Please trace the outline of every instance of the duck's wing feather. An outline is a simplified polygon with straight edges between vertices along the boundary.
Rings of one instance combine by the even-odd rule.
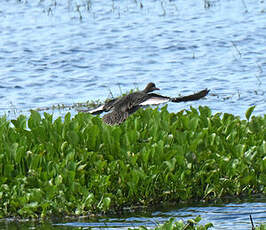
[[[149,93],[151,94],[147,94],[147,96],[144,101],[139,104],[140,106],[153,105],[157,105],[168,102],[172,99],[171,98],[166,96],[159,95],[154,93]]]
[[[91,110],[87,111],[89,113],[94,115],[101,114],[101,113],[110,111],[113,107],[114,103],[120,98],[114,98],[116,99],[112,99],[108,101],[104,104],[97,107]]]
[[[94,115],[100,114],[105,111],[104,110],[103,107],[104,109],[104,105],[101,105],[91,110],[87,110],[86,112],[87,112]],[[82,112],[84,112],[83,110]]]
[[[198,100],[204,97],[208,94],[210,90],[207,89],[207,88],[203,90],[191,95],[179,97],[173,98],[172,97],[170,101],[172,102],[179,103],[177,102],[182,102],[191,101]]]
[[[107,112],[115,108],[117,109],[115,110],[120,110],[123,112],[129,112],[130,115],[132,113],[129,111],[135,111],[141,106],[153,105],[157,105],[168,102],[172,102],[176,103],[190,101],[198,100],[204,97],[208,94],[210,90],[206,89],[203,90],[198,92],[197,93],[186,96],[178,97],[173,98],[153,93],[145,94],[147,93],[141,93],[139,92],[130,94],[120,98],[117,98],[110,100],[103,105],[101,105],[98,107],[88,111],[86,111],[94,115],[100,114],[104,112]]]
[[[163,103],[170,102],[168,101],[176,103],[190,101],[198,100],[204,97],[208,94],[210,90],[206,89],[203,90],[198,92],[197,93],[186,96],[179,97],[175,97],[173,98],[153,93],[147,94],[147,97],[139,105],[143,106],[150,105],[157,105]]]
[[[144,101],[148,98],[148,94],[141,92],[136,92],[124,96],[120,98],[116,101],[114,102],[113,107],[116,110],[120,110],[121,112],[125,112],[129,111],[135,107],[137,107]]]

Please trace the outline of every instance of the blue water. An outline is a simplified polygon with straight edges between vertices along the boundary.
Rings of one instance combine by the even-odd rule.
[[[205,88],[212,89],[207,99],[191,103],[169,104],[169,110],[176,111],[192,106],[207,105],[215,112],[229,112],[242,117],[249,106],[256,105],[255,114],[264,114],[266,109],[266,5],[265,1],[249,0],[224,1],[210,0],[211,5],[208,9],[204,7],[204,1],[182,1],[152,0],[142,1],[142,9],[139,1],[127,0],[108,1],[104,3],[98,0],[56,1],[52,0],[32,1],[2,0],[0,11],[0,114],[9,114],[16,116],[31,109],[59,104],[69,105],[90,100],[103,100],[110,96],[110,90],[115,97],[133,88],[142,88],[150,81],[156,82],[162,95],[175,96],[189,94]]]
[[[229,203],[226,205],[197,206],[195,206],[171,209],[166,209],[150,212],[149,215],[142,214],[136,215],[132,214],[131,216],[123,217],[100,218],[96,220],[80,220],[76,222],[67,222],[54,224],[55,227],[59,226],[78,227],[91,227],[94,229],[118,229],[122,228],[124,229],[143,226],[148,227],[155,227],[159,224],[162,224],[172,217],[176,217],[176,221],[181,220],[185,221],[200,215],[202,219],[199,224],[203,225],[211,222],[215,226],[211,229],[223,230],[222,229],[239,229],[243,230],[246,229],[251,230],[251,225],[249,215],[252,215],[253,221],[255,225],[258,225],[266,222],[266,204],[258,202],[240,203]]]
[[[188,103],[170,104],[168,109],[174,112],[192,106],[207,105],[215,112],[227,112],[244,117],[245,111],[252,105],[257,105],[253,114],[262,115],[266,112],[266,1],[248,0],[210,0],[210,7],[204,7],[204,1],[150,0],[143,1],[125,0],[104,1],[94,0],[89,1],[81,0],[56,1],[52,0],[2,0],[0,7],[0,115],[6,114],[10,117],[15,117],[21,114],[28,114],[29,109],[41,108],[61,104],[69,105],[90,100],[104,100],[112,95],[117,96],[136,87],[141,89],[152,80],[160,89],[161,95],[174,96],[190,94],[205,88],[212,90],[206,99]],[[247,229],[249,222],[248,216],[251,212],[256,222],[265,222],[266,214],[265,200],[261,202],[236,204],[229,204],[224,207],[191,207],[164,212],[158,211],[154,212],[148,217],[112,218],[95,222],[63,223],[65,227],[69,225],[85,227],[96,226],[110,228],[123,226],[152,225],[154,221],[160,223],[172,216],[185,219],[200,214],[205,222],[213,222],[217,229]],[[58,116],[63,115],[65,111],[51,111]],[[8,221],[1,226],[8,226]],[[72,110],[73,115],[77,112]]]
[[[220,230],[224,229],[229,230],[235,229],[240,230],[251,230],[251,225],[249,215],[251,215],[255,226],[266,223],[266,202],[265,198],[262,198],[247,202],[239,202],[216,205],[191,205],[186,207],[156,208],[158,210],[151,211],[127,213],[119,216],[101,217],[92,217],[88,218],[82,217],[75,220],[56,220],[39,223],[31,221],[15,222],[11,220],[0,221],[0,229],[23,229],[27,230],[32,229],[39,229],[52,230],[63,229],[67,230],[88,229],[103,229],[112,230],[134,228],[142,226],[150,228],[155,227],[174,217],[176,221],[182,220],[185,221],[200,215],[202,219],[199,224],[203,225],[212,222],[214,227],[210,229]]]

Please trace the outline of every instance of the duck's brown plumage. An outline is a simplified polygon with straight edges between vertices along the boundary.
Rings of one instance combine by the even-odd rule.
[[[153,90],[158,90],[160,89],[156,87],[154,83],[150,82],[145,88],[144,90],[136,92],[126,95],[111,102],[105,106],[104,105],[104,109],[112,110],[112,112],[107,114],[103,116],[103,121],[108,124],[112,125],[117,124],[119,124],[126,120],[128,116],[136,111],[140,107],[141,103],[149,99],[150,98],[149,93],[155,91]]]

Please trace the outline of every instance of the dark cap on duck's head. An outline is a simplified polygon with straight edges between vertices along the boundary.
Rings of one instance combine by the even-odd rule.
[[[155,90],[159,90],[161,89],[157,88],[155,84],[151,82],[150,83],[149,82],[143,91],[143,92],[147,93],[151,92]]]

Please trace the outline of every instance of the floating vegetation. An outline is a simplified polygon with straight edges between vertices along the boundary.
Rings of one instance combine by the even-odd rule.
[[[63,9],[64,13],[67,10],[70,15],[71,19],[78,19],[82,22],[84,19],[95,18],[99,13],[99,9],[107,14],[111,13],[118,18],[125,13],[132,11],[137,11],[141,12],[144,10],[150,13],[155,10],[156,14],[160,16],[165,16],[171,14],[179,14],[181,8],[179,4],[172,0],[164,1],[166,0],[156,0],[151,3],[140,0],[116,1],[112,0],[107,2],[103,5],[101,1],[87,0],[70,0],[66,1],[52,0],[41,0],[32,2],[27,0],[17,0],[18,3],[25,4],[30,4],[31,6],[35,6],[41,9],[43,13],[47,14],[49,16],[54,16]],[[208,9],[214,8],[224,3],[224,1],[216,0],[202,0],[200,4],[203,8]],[[241,0],[243,8],[245,13],[249,12],[248,10],[248,6],[244,0]],[[266,13],[263,5],[264,1],[259,1],[260,6],[260,13]]]
[[[171,218],[170,220],[166,222],[162,225],[159,225],[155,228],[152,229],[159,230],[185,230],[183,229],[192,230],[196,229],[201,230],[205,230],[210,228],[214,226],[213,225],[212,223],[208,223],[205,225],[199,225],[200,220],[201,222],[201,217],[199,216],[193,219],[189,219],[189,220],[185,222],[181,220],[177,221],[175,221],[175,218]],[[139,228],[135,228],[133,229],[136,230],[147,230],[152,228],[141,227]],[[134,230],[130,228],[129,228],[129,229]]]
[[[147,206],[164,202],[197,201],[201,200],[208,201],[228,196],[251,195],[257,193],[266,194],[266,131],[266,116],[251,116],[254,107],[249,108],[246,113],[246,120],[242,120],[238,117],[231,114],[212,114],[208,107],[191,108],[177,113],[169,113],[166,106],[160,110],[156,109],[139,110],[124,123],[119,126],[112,127],[104,124],[100,117],[90,115],[86,113],[80,113],[72,117],[68,112],[64,118],[53,119],[52,114],[44,113],[43,117],[36,111],[31,111],[30,118],[20,115],[16,120],[8,121],[5,116],[0,118],[0,217],[42,217],[66,215],[88,215],[95,213],[118,211],[125,207],[136,206]]]
[[[187,221],[186,222],[181,220],[178,221],[174,218],[170,218],[170,220],[161,225],[156,226],[158,227],[152,228],[148,228],[144,227],[129,229],[133,230],[145,230],[149,229],[160,230],[186,230],[184,229],[191,230],[205,230],[210,228],[215,227],[212,223],[208,223],[204,225],[199,225],[200,220],[201,222],[201,217],[199,216],[195,217],[197,218],[191,219],[190,219]],[[252,218],[251,219],[251,229],[254,230],[265,230],[266,228],[266,224],[262,224],[258,226],[254,226]]]
[[[89,101],[82,103],[74,103],[70,105],[62,104],[58,104],[50,106],[37,108],[34,110],[39,111],[58,110],[64,110],[68,109],[69,110],[73,109],[78,110],[89,109],[94,108],[102,104],[100,100],[95,100],[97,101]]]
[[[66,1],[52,0],[40,0],[33,3],[29,1],[25,0],[17,0],[17,2],[24,4],[29,4],[33,5],[34,4],[41,9],[43,13],[47,14],[49,16],[55,16],[57,11],[63,10],[67,10],[71,15],[71,19],[78,19],[82,21],[86,18],[92,16],[92,18],[99,14],[98,8],[102,8],[102,13],[105,8],[107,14],[111,12],[111,13],[119,18],[121,14],[126,13],[131,11],[129,10],[137,10],[140,12],[144,9],[149,12],[155,8],[159,8],[161,12],[158,14],[161,16],[165,16],[172,12],[178,13],[178,5],[173,1],[156,0],[150,4],[146,4],[140,0],[118,1],[107,1],[104,5],[100,2],[91,0],[70,0]],[[206,4],[204,1],[204,8]]]
[[[150,229],[159,230],[196,230],[206,230],[210,228],[215,227],[212,223],[208,223],[204,225],[199,225],[200,220],[201,222],[201,217],[199,216],[195,217],[197,218],[191,219],[190,219],[187,221],[186,222],[181,220],[177,221],[176,222],[175,218],[171,218],[166,222],[165,223],[154,228],[148,228],[144,227],[136,228],[129,228],[129,230],[146,230]],[[265,230],[266,228],[266,224],[262,224],[259,226],[254,227],[253,222],[252,223],[252,230]]]

